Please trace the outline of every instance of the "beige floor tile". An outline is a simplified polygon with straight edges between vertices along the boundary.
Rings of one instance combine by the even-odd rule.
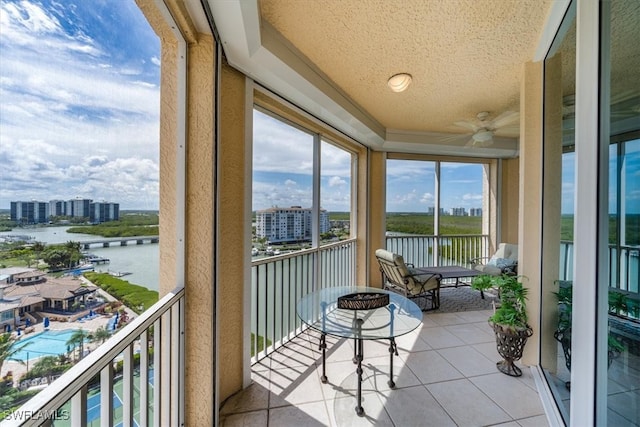
[[[461,379],[434,384],[430,384],[426,386],[429,391],[453,419],[459,427],[469,426],[490,425],[512,421],[512,418],[490,399],[472,383],[466,379]]]
[[[431,348],[436,349],[466,345],[463,341],[443,327],[436,327],[434,328],[423,328],[419,333],[420,338],[426,342]]]
[[[271,374],[271,380],[269,408],[321,401],[325,398],[322,392],[322,384],[317,369],[315,366],[296,369],[283,369],[273,370]]]
[[[540,401],[538,394],[525,385],[516,378],[500,373],[493,374],[475,377],[468,379],[474,384],[514,419],[525,418],[544,414],[544,410]]]
[[[371,383],[376,391],[382,391],[390,389],[388,384],[390,371],[389,356],[369,359],[364,360],[364,375]],[[414,373],[408,368],[400,357],[394,356],[393,374],[393,378],[396,388],[402,388],[419,385],[421,384],[420,380],[416,377]]]
[[[405,363],[423,384],[427,384],[455,379],[463,378],[464,376],[449,363],[438,353],[434,350],[422,352],[412,353],[405,358]]]
[[[410,352],[414,352],[430,350],[431,348],[425,341],[421,339],[419,333],[419,329],[408,334],[398,337],[395,339],[399,354],[405,354]]]
[[[465,324],[463,325],[458,325],[446,326],[445,329],[453,334],[460,339],[466,344],[475,344],[495,342],[495,336],[489,329],[485,330],[473,324]]]
[[[368,426],[395,427],[384,407],[384,404],[376,393],[370,393],[362,396],[362,405],[364,412],[364,416],[358,416],[355,411],[356,401],[356,397],[344,397],[327,401],[327,407],[330,415],[331,425],[338,427],[355,427]]]
[[[518,425],[525,427],[548,427],[549,425],[546,415],[541,415],[517,420]]]
[[[488,359],[482,354],[471,347],[466,346],[464,347],[456,347],[437,350],[440,355],[451,364],[466,377],[469,377],[488,374],[496,371],[495,363]]]
[[[250,426],[255,427],[268,426],[268,419],[269,415],[267,410],[266,410],[237,414],[228,415],[220,417],[220,427],[243,427]]]
[[[429,319],[434,321],[437,325],[442,326],[455,325],[467,323],[467,321],[457,313],[429,313],[428,316]]]
[[[221,415],[252,411],[263,409],[267,409],[269,406],[269,392],[268,385],[260,384],[256,382],[240,392],[233,395],[224,403],[220,411]]]
[[[455,422],[451,418],[424,386],[418,386],[392,390],[388,390],[381,393],[381,399],[383,400],[384,406],[396,426],[423,426],[428,425],[441,427],[456,426]]]
[[[325,401],[317,402],[274,408],[269,411],[269,425],[280,427],[298,427],[302,426],[309,427],[313,427],[328,426],[330,423]]]
[[[341,362],[333,362],[327,364],[327,383],[323,384],[323,393],[326,399],[338,399],[344,397],[356,397],[358,380],[356,370],[358,366],[351,361],[343,361]],[[376,391],[373,385],[369,380],[370,373],[368,371],[365,363],[363,371],[362,394],[371,393]]]

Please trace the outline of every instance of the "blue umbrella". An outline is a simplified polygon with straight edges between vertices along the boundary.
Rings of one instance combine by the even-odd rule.
[[[45,317],[44,320],[44,328],[48,328],[50,323],[50,321],[48,317]]]

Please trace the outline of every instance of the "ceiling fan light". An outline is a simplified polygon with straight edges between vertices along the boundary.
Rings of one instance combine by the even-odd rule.
[[[407,89],[410,84],[412,80],[412,76],[407,73],[400,73],[390,77],[388,81],[388,85],[392,91],[397,92],[401,92]]]
[[[485,143],[491,141],[493,136],[493,132],[489,130],[485,129],[481,129],[473,135],[473,140],[477,143]]]

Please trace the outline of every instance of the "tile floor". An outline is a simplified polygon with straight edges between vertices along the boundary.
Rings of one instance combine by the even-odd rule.
[[[350,340],[327,337],[327,384],[321,384],[322,365],[317,332],[307,331],[268,358],[255,365],[252,370],[252,385],[227,400],[221,410],[221,426],[350,426],[372,425],[387,426],[528,426],[543,427],[548,425],[530,370],[523,367],[523,376],[518,378],[509,377],[497,371],[494,363],[500,359],[496,351],[494,334],[486,322],[491,311],[471,311],[455,313],[425,313],[422,327],[397,339],[399,357],[394,357],[394,376],[396,388],[392,390],[388,387],[389,362],[388,341],[366,341],[364,351],[363,397],[364,417],[355,414],[357,376],[352,361],[354,344]]]

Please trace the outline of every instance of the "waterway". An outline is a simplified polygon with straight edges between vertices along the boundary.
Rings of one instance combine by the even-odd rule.
[[[127,246],[113,245],[108,248],[98,247],[92,248],[87,251],[98,256],[110,259],[110,263],[106,264],[95,265],[95,272],[132,273],[121,277],[123,280],[155,290],[159,290],[159,245],[146,243],[138,246],[132,242]],[[99,239],[100,236],[67,232],[68,227],[39,227],[37,228],[17,228],[7,232],[0,232],[0,236],[7,235],[24,235],[31,236],[37,241],[49,244],[64,243],[71,241],[80,242]]]

